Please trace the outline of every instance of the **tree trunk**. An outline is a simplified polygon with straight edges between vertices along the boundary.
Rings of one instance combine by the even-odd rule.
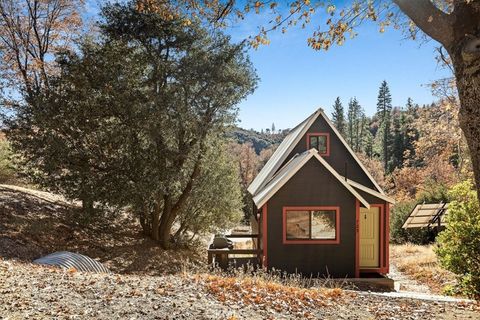
[[[172,205],[170,197],[168,196],[164,196],[163,203],[163,208],[161,218],[159,222],[159,225],[157,229],[157,236],[156,240],[160,243],[160,246],[164,249],[169,249],[170,245],[170,232],[173,225],[173,221],[170,223],[168,222],[172,220],[173,213],[172,210]]]
[[[159,231],[161,222],[160,207],[160,200],[156,200],[158,201],[151,215],[151,236],[153,240],[158,241],[159,241],[160,237]]]
[[[480,200],[480,59],[477,55],[469,59],[469,55],[459,54],[453,58],[458,90],[461,105],[459,113],[459,120],[460,126],[464,134],[469,148],[475,180],[478,198]],[[480,40],[476,44],[480,52]]]
[[[167,212],[164,210],[158,233],[159,238],[158,239],[159,242],[162,248],[167,249],[171,248],[171,230],[176,216],[176,212],[173,211],[171,207],[170,207]]]

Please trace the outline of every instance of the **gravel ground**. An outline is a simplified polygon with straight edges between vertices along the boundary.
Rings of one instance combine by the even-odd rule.
[[[480,319],[479,304],[469,303],[449,303],[385,297],[340,290],[334,291],[334,295],[327,289],[302,289],[270,284],[266,284],[267,291],[263,293],[264,302],[256,304],[249,300],[252,293],[262,293],[262,287],[250,284],[246,292],[247,283],[239,279],[234,290],[222,285],[214,294],[211,288],[219,283],[220,276],[196,275],[185,274],[181,275],[149,276],[109,274],[93,274],[45,267],[9,260],[0,260],[0,319],[9,319],[177,319],[293,319],[306,318],[329,319]],[[308,293],[321,292],[313,299],[308,298]],[[303,307],[300,312],[293,312],[301,302]],[[286,300],[282,292],[290,292],[290,296]],[[283,310],[278,309],[279,304]]]
[[[381,296],[364,292],[320,288],[310,289],[288,286],[262,279],[253,281],[247,277],[232,278],[195,272],[205,272],[204,264],[205,252],[194,250],[163,250],[140,234],[137,222],[127,217],[107,217],[86,223],[78,223],[79,216],[77,203],[69,203],[54,195],[22,188],[0,185],[0,319],[238,319],[480,319],[479,304],[467,302],[441,302],[402,297]],[[93,274],[45,267],[31,264],[32,259],[60,250],[66,250],[85,254],[105,264],[114,273],[110,274]]]

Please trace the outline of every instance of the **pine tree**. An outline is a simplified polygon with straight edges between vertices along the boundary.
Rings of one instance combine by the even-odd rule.
[[[404,156],[404,160],[407,166],[415,166],[417,163],[415,153],[415,143],[419,138],[419,134],[418,130],[415,126],[415,120],[419,118],[418,111],[419,107],[418,104],[414,104],[412,99],[408,98],[406,103],[405,120],[404,126],[405,126]]]
[[[354,148],[355,146],[356,139],[357,135],[357,125],[359,117],[359,112],[360,106],[357,101],[356,98],[351,98],[348,106],[347,123],[347,139],[351,147]]]
[[[337,97],[334,103],[333,108],[332,119],[335,126],[342,136],[346,137],[346,122],[345,118],[344,109],[339,97]]]
[[[402,168],[404,160],[405,142],[405,125],[404,127],[405,119],[405,115],[402,109],[397,111],[393,117],[393,127],[392,142],[389,146],[389,153],[391,156],[387,172],[391,172],[397,168]]]
[[[356,98],[350,99],[347,120],[347,139],[350,145],[354,151],[358,152],[362,151],[363,143],[362,139],[364,131],[365,124],[367,120],[363,109]]]
[[[374,137],[370,130],[366,130],[364,137],[364,142],[365,146],[364,147],[364,151],[367,157],[369,158],[373,158],[374,154]]]
[[[382,158],[384,165],[385,170],[388,171],[388,164],[390,160],[390,157],[388,145],[391,140],[391,120],[392,100],[389,88],[387,82],[384,80],[381,84],[379,91],[377,102],[377,113],[379,117],[380,121],[380,126],[383,136],[381,137],[382,153]]]
[[[370,158],[373,154],[373,136],[371,132],[370,131],[370,125],[371,119],[366,116],[365,112],[362,107],[362,117],[360,126],[361,126],[360,136],[359,138],[360,142],[360,146],[358,151],[367,154]]]

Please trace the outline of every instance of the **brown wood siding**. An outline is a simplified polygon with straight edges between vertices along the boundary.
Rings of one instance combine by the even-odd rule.
[[[355,276],[355,225],[356,221],[355,204],[355,198],[342,184],[315,159],[311,159],[268,201],[267,227],[268,267],[290,272],[300,272],[306,275],[327,275],[327,269],[329,275],[335,277]],[[340,206],[340,244],[282,244],[283,230],[282,211],[284,206]]]
[[[342,143],[330,127],[320,115],[288,156],[285,162],[282,166],[296,154],[301,153],[307,150],[307,135],[313,133],[329,133],[330,137],[329,156],[325,156],[323,157],[340,175],[345,176],[345,163],[347,163],[347,172],[348,178],[370,188],[378,191],[368,177]]]

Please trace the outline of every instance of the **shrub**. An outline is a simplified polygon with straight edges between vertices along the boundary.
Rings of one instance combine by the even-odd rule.
[[[6,139],[2,136],[0,139],[0,183],[12,183],[15,179],[15,168],[12,159],[13,154],[10,145]]]
[[[458,184],[451,189],[449,195],[452,199],[449,205],[448,214],[446,219],[447,225],[446,229],[440,233],[437,239],[438,243],[436,250],[440,263],[447,269],[455,273],[459,279],[458,284],[460,292],[468,296],[480,298],[480,208],[478,200],[471,181],[465,181]]]

